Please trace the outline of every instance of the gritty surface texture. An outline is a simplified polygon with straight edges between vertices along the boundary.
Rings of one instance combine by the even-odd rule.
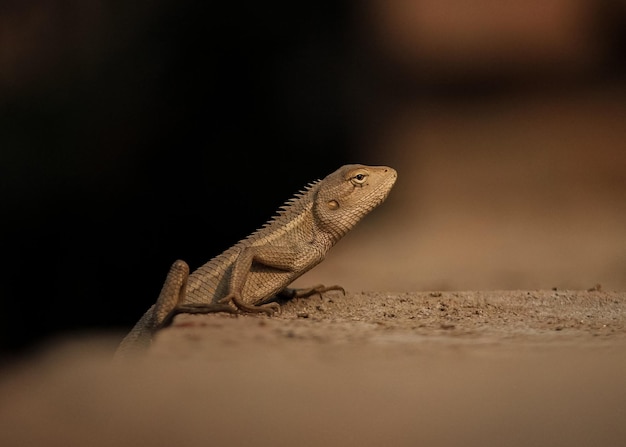
[[[527,342],[538,343],[553,342],[570,343],[582,341],[594,342],[615,340],[626,341],[626,301],[623,293],[595,291],[549,291],[433,292],[407,293],[349,293],[344,296],[339,292],[326,293],[322,298],[297,299],[283,305],[281,314],[273,317],[250,317],[219,314],[207,315],[180,315],[175,321],[173,327],[161,333],[153,350],[160,351],[173,344],[191,342],[205,338],[235,342],[249,339],[278,342],[291,339],[321,343],[394,343],[417,344],[432,341],[455,343],[490,342]]]
[[[211,314],[177,316],[172,326],[158,333],[146,356],[114,362],[111,356],[121,335],[91,338],[78,336],[6,368],[0,376],[0,445],[127,446],[141,445],[162,446],[249,445],[262,446],[427,445],[431,446],[540,445],[552,446],[624,445],[626,424],[626,292],[546,290],[530,291],[378,293],[332,293],[286,303],[280,316]]]

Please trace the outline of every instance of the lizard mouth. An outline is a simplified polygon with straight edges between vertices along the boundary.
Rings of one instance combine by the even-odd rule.
[[[386,199],[394,185],[397,179],[397,173],[394,169],[390,168],[386,168],[387,171],[390,171],[388,177],[375,189],[374,193],[380,197],[377,201],[377,206],[381,203]]]

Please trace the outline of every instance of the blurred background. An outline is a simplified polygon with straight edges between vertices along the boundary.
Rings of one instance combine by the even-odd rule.
[[[626,2],[618,0],[473,0],[403,0],[264,2],[65,0],[4,1],[0,6],[0,167],[2,275],[0,285],[0,354],[21,353],[56,335],[92,330],[128,330],[155,300],[170,264],[179,257],[195,268],[263,224],[295,190],[349,162],[390,165],[400,172],[396,187],[385,204],[336,246],[323,263],[296,283],[338,283],[353,291],[572,288],[626,289]]]

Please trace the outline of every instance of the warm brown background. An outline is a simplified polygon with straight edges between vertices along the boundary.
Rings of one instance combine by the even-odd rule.
[[[376,142],[369,158],[377,161],[381,153],[399,172],[399,180],[387,203],[336,247],[324,263],[298,283],[314,283],[338,276],[350,289],[383,290],[575,288],[587,288],[599,283],[610,289],[625,290],[626,284],[626,95],[623,89],[607,89],[482,101],[470,104],[424,102],[394,113],[387,123],[386,133]],[[371,260],[385,258],[382,267]]]
[[[626,89],[622,80],[598,75],[610,65],[610,41],[619,34],[610,21],[623,20],[624,3],[555,0],[522,2],[422,1],[371,2],[362,24],[381,58],[379,69],[397,82],[385,92],[393,91],[368,109],[373,124],[364,133],[365,161],[391,164],[399,170],[399,181],[383,211],[340,244],[324,264],[306,279],[314,282],[337,274],[351,289],[382,290],[561,288],[587,288],[597,283],[612,289],[626,289]],[[455,94],[454,87],[464,80],[477,86],[471,93]],[[371,260],[383,256],[384,268]]]
[[[226,4],[186,0],[145,2],[33,0],[0,5],[0,134],[3,272],[1,298],[0,445],[375,445],[554,446],[623,445],[626,434],[626,204],[626,4],[622,1],[563,0],[511,1],[391,0]],[[181,316],[156,338],[147,358],[115,365],[110,355],[122,336],[155,298],[170,262],[181,257],[195,267],[260,225],[292,191],[348,162],[387,164],[399,170],[398,182],[388,200],[333,249],[324,263],[300,279],[297,284],[340,283],[349,292],[287,303],[279,316]]]

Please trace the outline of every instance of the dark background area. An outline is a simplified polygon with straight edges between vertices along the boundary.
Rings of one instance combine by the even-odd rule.
[[[349,64],[350,8],[346,2],[299,2],[295,3],[166,1],[130,2],[94,1],[8,2],[1,7],[2,67],[0,106],[0,165],[3,269],[0,350],[18,350],[55,333],[93,328],[129,328],[155,299],[170,264],[179,257],[195,268],[262,224],[283,201],[306,184],[350,160],[352,112],[346,108],[344,81]]]
[[[527,3],[517,11],[513,1],[493,12],[490,2],[480,1],[471,7],[430,1],[215,2],[157,0],[152,2],[31,0],[0,5],[0,179],[2,276],[0,294],[0,353],[18,353],[49,337],[82,330],[129,329],[156,298],[170,263],[183,258],[194,269],[262,224],[289,195],[347,162],[381,164],[411,158],[387,149],[385,132],[397,111],[427,103],[433,110],[487,102],[609,85],[623,85],[626,37],[623,2],[556,1]],[[612,188],[624,186],[624,177],[617,177]],[[450,160],[459,160],[459,153],[451,152]],[[549,19],[532,21],[543,13]]]

